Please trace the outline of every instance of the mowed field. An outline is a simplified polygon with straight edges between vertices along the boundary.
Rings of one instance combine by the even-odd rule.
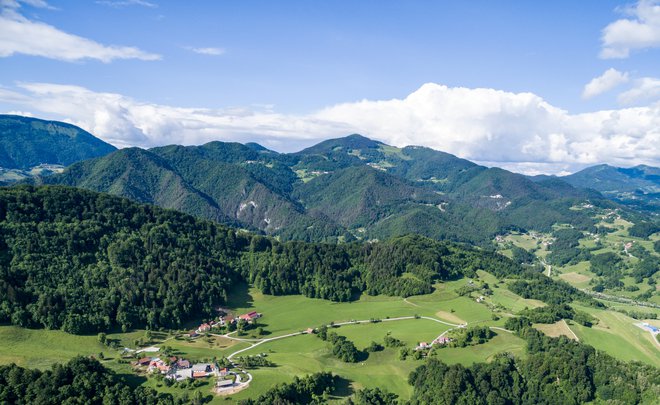
[[[565,336],[576,341],[576,337],[564,319],[552,324],[535,324],[532,326],[542,332],[548,336],[553,337]]]
[[[545,305],[539,301],[524,299],[506,289],[506,282],[480,271],[475,283],[487,282],[494,293],[479,304],[471,297],[456,295],[456,290],[466,285],[470,280],[464,279],[438,284],[432,294],[406,298],[363,295],[359,300],[348,303],[338,303],[299,296],[268,296],[244,285],[237,288],[231,295],[229,309],[238,314],[255,310],[263,314],[258,324],[267,332],[262,338],[271,338],[331,323],[371,320],[381,321],[342,325],[332,330],[353,341],[358,349],[364,349],[373,341],[381,344],[387,334],[403,341],[408,348],[413,348],[421,341],[429,342],[457,324],[497,326],[502,327],[506,319],[522,309]],[[257,396],[278,383],[291,381],[295,377],[321,371],[331,371],[343,378],[335,399],[340,402],[357,389],[368,387],[385,387],[405,400],[410,397],[411,388],[407,383],[408,374],[423,362],[410,358],[400,361],[398,348],[385,348],[382,352],[369,353],[368,357],[357,363],[345,363],[332,356],[330,344],[313,335],[298,335],[264,343],[239,355],[252,355],[265,353],[276,366],[250,370],[254,378],[248,389],[228,397],[212,396],[212,403],[234,403],[238,400]],[[0,326],[0,364],[14,362],[30,368],[46,368],[56,362],[64,362],[76,355],[97,355],[103,351],[106,366],[126,376],[134,376],[131,381],[177,395],[198,391],[211,396],[212,380],[194,389],[185,390],[175,387],[166,387],[155,379],[132,375],[131,366],[117,362],[118,352],[101,345],[96,336],[73,336],[60,331],[32,330],[9,326]],[[580,340],[623,360],[636,360],[656,365],[660,363],[659,351],[652,345],[649,334],[633,325],[635,321],[621,314],[584,307],[578,307],[601,320],[595,328],[585,328],[574,324],[570,326]],[[249,347],[248,343],[217,336],[203,337],[192,341],[172,334],[155,333],[154,346],[170,346],[176,354],[194,360],[219,358]],[[476,362],[490,361],[497,353],[510,352],[517,356],[525,356],[525,341],[511,334],[497,329],[497,335],[486,344],[471,347],[435,349],[435,355],[446,363],[467,365]],[[145,331],[137,330],[129,333],[109,334],[109,338],[119,340],[122,347],[135,347],[135,340],[145,337]],[[562,334],[556,324],[547,334]],[[391,320],[387,319],[416,316],[420,319]]]
[[[236,399],[243,399],[266,391],[275,383],[290,381],[292,375],[303,375],[321,371],[330,371],[342,377],[342,388],[338,394],[344,397],[361,388],[385,387],[405,400],[411,396],[412,388],[407,384],[408,375],[423,362],[409,358],[405,360],[399,360],[399,348],[385,348],[382,352],[370,353],[366,359],[357,363],[344,363],[331,355],[331,345],[314,335],[301,335],[290,338],[279,340],[260,345],[244,354],[253,354],[266,353],[269,359],[278,365],[273,368],[262,368],[252,371],[254,378],[249,389],[232,397]],[[383,344],[383,338],[388,334],[405,342],[407,347],[414,347],[420,341],[431,341],[443,331],[451,328],[426,319],[414,319],[399,321],[345,325],[331,330],[353,341],[359,350],[365,348],[373,341]],[[525,342],[509,333],[497,331],[498,335],[486,344],[464,348],[445,348],[436,350],[436,357],[449,364],[460,363],[466,365],[490,360],[498,353],[505,351],[524,357]]]
[[[590,328],[574,323],[570,325],[571,330],[578,336],[581,342],[588,344],[611,355],[616,358],[626,361],[638,361],[656,366],[660,365],[660,351],[653,341],[651,334],[635,326],[639,321],[617,312],[597,309],[575,305],[576,309],[582,310],[597,318],[599,322]]]
[[[61,331],[38,330],[28,329],[13,326],[0,326],[0,364],[16,363],[21,366],[39,369],[48,369],[52,364],[65,362],[78,355],[92,355],[97,356],[101,352],[110,357],[111,353],[109,349],[100,344],[96,336],[74,336]]]

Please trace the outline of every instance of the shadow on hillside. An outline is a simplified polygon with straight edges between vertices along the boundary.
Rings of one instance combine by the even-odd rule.
[[[249,287],[247,283],[240,283],[235,285],[229,293],[229,297],[227,305],[230,309],[245,308],[249,308],[253,306],[253,298],[249,292]]]
[[[369,357],[369,352],[365,351],[367,350],[363,350],[358,352],[357,360],[358,362],[362,362],[366,361]]]
[[[143,376],[138,375],[131,373],[118,373],[117,376],[122,379],[130,386],[134,388],[136,388],[140,386],[146,382],[147,378]]]
[[[343,377],[337,377],[337,382],[331,394],[337,397],[347,397],[353,394],[355,392],[351,386],[352,381]]]

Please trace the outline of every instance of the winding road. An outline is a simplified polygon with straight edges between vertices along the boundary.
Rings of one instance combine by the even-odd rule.
[[[236,351],[226,357],[237,369],[238,365],[231,360],[239,354],[250,350],[262,344],[276,340],[307,334],[307,332],[301,331],[273,337],[260,339],[242,338],[231,336],[235,332],[231,332],[226,334],[212,334],[210,335],[243,342],[250,343],[250,346]],[[425,316],[404,316],[398,317],[380,319],[376,322],[390,322],[415,319],[424,319],[453,327],[441,333],[438,338],[443,336],[452,330],[458,328],[463,328],[467,327],[467,323],[463,324],[455,324],[431,317]],[[368,320],[356,320],[337,322],[331,322],[328,326],[332,325],[336,327],[346,325],[356,324],[375,323],[370,319]],[[246,388],[253,379],[253,375],[244,369],[240,368],[238,370],[248,376],[247,382],[240,381],[239,387],[242,389]],[[489,327],[492,329],[500,330],[505,332],[512,333],[512,331],[499,327]],[[409,302],[412,305],[416,305]]]

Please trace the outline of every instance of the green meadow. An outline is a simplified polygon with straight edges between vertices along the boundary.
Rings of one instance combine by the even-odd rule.
[[[499,280],[489,273],[479,271],[474,283],[487,283],[493,292],[481,302],[476,302],[479,292],[472,293],[472,297],[457,295],[456,290],[466,285],[471,280],[463,279],[436,284],[434,293],[406,298],[364,295],[354,302],[338,303],[301,296],[269,296],[242,284],[231,293],[229,309],[236,314],[257,310],[263,314],[257,325],[266,331],[262,338],[272,338],[334,322],[369,321],[360,324],[352,323],[333,328],[335,332],[348,338],[361,350],[375,342],[382,344],[385,336],[390,335],[404,342],[406,348],[413,348],[420,342],[429,342],[457,324],[497,326],[502,327],[506,319],[523,309],[546,305],[540,301],[525,299],[507,290],[507,280]],[[405,400],[411,396],[411,388],[407,382],[408,374],[423,362],[410,357],[401,361],[399,348],[388,348],[370,354],[357,363],[345,363],[332,356],[330,344],[313,335],[304,334],[266,342],[237,355],[253,355],[265,353],[276,366],[258,368],[250,371],[254,379],[248,388],[229,397],[212,396],[212,403],[233,403],[238,400],[259,395],[278,383],[291,381],[294,376],[328,370],[340,376],[342,380],[334,398],[339,403],[357,389],[368,387],[385,387]],[[134,382],[177,395],[191,395],[197,390],[210,397],[213,380],[192,388],[167,387],[158,379],[135,374],[130,365],[118,362],[119,352],[99,344],[97,336],[75,336],[59,331],[25,329],[11,326],[0,326],[0,363],[14,363],[33,368],[46,368],[57,362],[64,362],[76,355],[98,355],[103,352],[104,364]],[[635,320],[619,313],[577,306],[599,319],[592,329],[571,323],[570,328],[582,341],[623,360],[634,360],[656,365],[660,363],[660,352],[653,344],[648,333],[634,326]],[[137,342],[142,339],[143,345],[169,346],[177,355],[196,361],[225,357],[239,350],[249,348],[251,343],[211,335],[192,340],[184,337],[181,333],[151,332],[152,341],[145,341],[145,330],[138,330],[127,333],[109,334],[107,338],[117,340],[121,347],[135,348]],[[525,356],[525,341],[507,332],[496,329],[496,336],[485,344],[463,348],[433,348],[433,355],[447,363],[468,365],[477,362],[490,361],[497,353],[508,352],[518,356]],[[577,268],[561,276],[583,273]],[[414,316],[418,319],[387,320],[393,318]],[[253,331],[243,338],[255,336]]]
[[[572,322],[570,327],[581,341],[624,361],[638,361],[657,366],[660,362],[660,349],[653,343],[651,334],[636,326],[639,321],[617,312],[575,305],[576,308],[589,313],[598,319],[598,323],[590,328]]]

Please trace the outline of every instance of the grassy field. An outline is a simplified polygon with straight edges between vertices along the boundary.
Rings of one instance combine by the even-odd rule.
[[[627,361],[633,360],[657,366],[660,362],[660,351],[655,347],[650,334],[635,326],[634,324],[640,322],[621,313],[585,307],[576,306],[576,308],[589,313],[598,319],[598,324],[590,328],[573,323],[571,328],[582,342],[593,346],[597,349],[602,350],[619,359]]]
[[[580,273],[574,271],[572,272],[564,273],[560,274],[560,278],[570,284],[577,288],[587,288],[592,278],[588,275]]]
[[[302,335],[291,338],[275,341],[261,345],[245,353],[250,354],[267,353],[269,359],[279,365],[274,368],[261,368],[253,372],[254,380],[249,389],[233,396],[233,399],[242,399],[262,393],[275,383],[290,381],[292,375],[303,375],[329,369],[343,378],[344,383],[339,395],[349,395],[356,390],[367,387],[385,387],[398,395],[403,399],[408,399],[412,391],[407,382],[408,374],[422,363],[409,358],[404,361],[398,359],[399,350],[387,348],[381,352],[370,353],[366,360],[355,363],[345,363],[332,356],[330,352],[330,344],[313,335]],[[334,329],[336,333],[346,336],[360,349],[375,341],[382,343],[384,336],[388,333],[406,343],[408,347],[413,347],[421,340],[430,341],[449,327],[424,319],[349,325]],[[477,362],[489,361],[495,354],[505,351],[524,356],[524,341],[506,332],[496,332],[499,334],[486,344],[465,348],[446,348],[437,350],[436,357],[449,364],[460,363],[465,365]]]
[[[554,337],[565,336],[571,339],[575,340],[575,336],[570,328],[567,324],[565,320],[561,320],[557,322],[552,324],[535,324],[532,326],[542,332],[548,336]]]
[[[406,298],[364,295],[356,302],[338,303],[299,296],[268,296],[244,285],[235,289],[230,296],[231,310],[238,314],[254,310],[263,313],[258,325],[267,331],[263,337],[275,337],[334,322],[377,319],[382,321],[343,325],[333,330],[353,341],[359,350],[365,348],[373,341],[381,343],[387,334],[403,341],[411,349],[422,341],[429,342],[453,326],[426,319],[386,320],[390,318],[416,315],[433,318],[453,324],[467,323],[473,325],[503,326],[506,319],[521,310],[545,305],[540,301],[524,299],[508,290],[505,282],[480,270],[474,284],[487,283],[494,293],[479,304],[474,297],[457,295],[456,290],[466,285],[470,280],[463,279],[437,284],[434,293]],[[385,387],[405,400],[411,395],[411,388],[407,383],[408,374],[422,363],[411,358],[399,360],[399,349],[387,348],[380,352],[370,353],[366,359],[357,363],[345,363],[332,356],[330,344],[312,335],[299,335],[264,343],[240,355],[265,353],[276,366],[251,370],[254,379],[249,388],[228,398],[213,396],[212,403],[233,403],[240,399],[257,396],[271,388],[274,383],[291,381],[293,377],[325,370],[331,371],[343,378],[337,394],[337,401],[342,401],[355,390],[365,387]],[[130,365],[116,362],[117,353],[100,344],[96,336],[74,336],[58,331],[32,330],[3,325],[0,329],[0,363],[14,362],[31,368],[46,368],[56,362],[64,362],[76,355],[97,355],[103,351],[106,366],[140,384],[179,396],[184,392],[191,396],[196,390],[211,396],[212,380],[194,388],[167,387],[155,378],[136,375]],[[624,360],[636,360],[660,365],[660,352],[653,345],[648,334],[633,325],[635,321],[619,313],[579,307],[599,318],[599,324],[592,328],[570,325],[581,340]],[[153,332],[154,338],[149,344],[171,347],[176,355],[196,361],[227,356],[235,351],[250,347],[248,343],[217,336],[203,337],[193,340],[166,333]],[[497,335],[486,344],[471,347],[434,349],[434,355],[449,364],[468,364],[490,360],[498,353],[506,351],[518,356],[525,356],[525,342],[512,334],[497,330]],[[129,333],[109,334],[108,338],[118,340],[122,347],[135,347],[136,340],[145,339],[145,331],[137,330]],[[566,334],[565,324],[536,326],[550,335]]]
[[[107,356],[112,356],[110,350],[99,343],[96,336],[79,336],[71,335],[61,331],[53,330],[40,330],[26,329],[13,326],[0,326],[0,364],[14,363],[29,368],[48,369],[52,364],[64,362],[77,355],[92,355],[97,356],[101,351]]]

